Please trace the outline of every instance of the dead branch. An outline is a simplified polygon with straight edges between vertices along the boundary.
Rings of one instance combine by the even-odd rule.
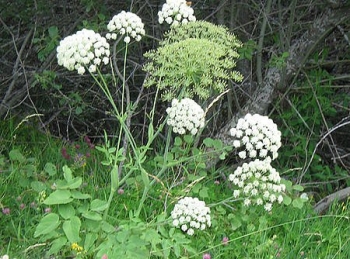
[[[321,214],[325,213],[332,204],[334,202],[340,202],[346,199],[350,196],[350,187],[347,187],[347,188],[340,190],[327,196],[321,200],[314,206],[314,210],[317,214]]]

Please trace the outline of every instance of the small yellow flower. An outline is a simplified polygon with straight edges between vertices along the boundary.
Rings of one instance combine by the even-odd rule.
[[[76,243],[72,243],[71,248],[71,249],[77,251],[75,252],[79,252],[83,251],[83,247],[80,246]]]

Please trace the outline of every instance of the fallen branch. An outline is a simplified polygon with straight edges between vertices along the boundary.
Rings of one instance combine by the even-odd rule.
[[[327,196],[321,200],[314,206],[314,210],[317,214],[321,214],[325,213],[332,204],[336,201],[336,202],[340,202],[346,199],[350,196],[350,187],[347,187],[347,188],[340,190]]]

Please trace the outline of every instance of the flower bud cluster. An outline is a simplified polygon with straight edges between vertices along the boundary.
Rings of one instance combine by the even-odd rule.
[[[125,35],[124,40],[124,42],[128,44],[133,37],[136,41],[140,41],[143,35],[145,35],[144,25],[140,17],[132,12],[127,12],[123,11],[113,17],[108,24],[107,27],[110,33],[107,33],[106,38],[115,40],[117,37],[117,33],[120,33],[121,35]]]
[[[158,12],[158,20],[161,25],[164,21],[170,25],[174,25],[175,26],[181,24],[179,23],[185,24],[189,22],[196,21],[196,17],[194,15],[194,10],[189,6],[187,4],[185,0],[168,0],[162,5],[162,10]]]
[[[62,40],[57,48],[57,54],[58,64],[66,68],[71,71],[73,70],[77,70],[78,74],[84,74],[87,68],[89,72],[93,73],[101,63],[108,64],[109,60],[110,53],[109,44],[106,39],[99,34],[94,32],[93,30],[83,29],[75,34],[68,36]]]
[[[285,185],[280,183],[281,178],[279,174],[271,165],[268,161],[264,160],[260,160],[256,159],[256,160],[244,164],[236,169],[233,174],[229,174],[229,179],[238,189],[234,190],[233,195],[236,198],[244,198],[244,206],[255,205],[263,205],[266,211],[270,211],[274,202],[282,203],[283,199],[282,192],[284,192],[286,188]]]
[[[173,226],[180,229],[187,234],[192,236],[195,232],[195,230],[203,230],[211,226],[210,208],[206,206],[205,202],[201,201],[197,198],[187,197],[183,197],[185,198],[180,199],[176,205],[171,213],[171,216],[173,220]]]
[[[198,130],[204,127],[205,123],[205,114],[202,108],[193,100],[188,98],[185,98],[181,100],[173,99],[172,102],[172,106],[166,109],[166,111],[169,116],[168,121],[167,119],[167,124],[173,127],[173,132],[180,134],[185,134],[187,129],[192,135],[197,134]]]
[[[281,145],[281,133],[278,129],[276,124],[270,119],[266,116],[262,116],[258,114],[250,115],[252,114],[247,114],[244,118],[240,118],[235,128],[232,128],[230,131],[231,136],[235,138],[232,145],[236,148],[244,147],[244,149],[238,153],[238,154],[241,159],[250,158],[257,158],[274,160],[278,156],[278,152],[277,152]]]

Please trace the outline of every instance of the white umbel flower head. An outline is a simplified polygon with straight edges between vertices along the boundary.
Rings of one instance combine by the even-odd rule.
[[[124,42],[128,44],[130,42],[131,38],[135,39],[136,41],[140,41],[143,35],[144,36],[145,34],[144,25],[140,17],[132,12],[128,12],[122,11],[111,19],[107,26],[107,28],[109,31],[106,36],[107,39],[111,39],[115,40],[117,37],[118,33],[125,36],[124,38]]]
[[[234,173],[230,174],[228,178],[237,188],[233,193],[234,198],[241,198],[245,200],[244,205],[247,206],[256,205],[260,205],[264,206],[265,210],[270,211],[272,208],[272,204],[276,202],[280,203],[283,202],[283,198],[282,193],[285,191],[286,187],[285,185],[281,183],[281,178],[279,174],[271,165],[268,160],[259,160],[257,159],[249,163],[245,163],[237,168]]]
[[[71,71],[73,70],[77,70],[78,74],[84,74],[87,68],[90,73],[96,72],[96,66],[102,63],[107,64],[109,63],[110,49],[109,43],[107,42],[106,38],[102,37],[99,33],[96,33],[92,30],[84,29],[72,35],[68,36],[62,40],[57,48],[57,54],[58,64],[66,68]]]
[[[277,152],[281,145],[281,133],[278,129],[276,124],[270,119],[266,116],[262,116],[258,114],[250,115],[252,114],[247,114],[244,118],[240,118],[235,128],[231,128],[230,135],[234,138],[233,143],[234,148],[245,148],[238,154],[243,160],[247,156],[250,158],[256,158],[272,160],[276,159],[279,153]]]
[[[193,100],[188,98],[185,98],[181,100],[173,99],[171,108],[170,106],[166,111],[169,116],[168,121],[167,119],[167,124],[173,127],[173,133],[184,134],[188,131],[193,135],[197,134],[198,130],[204,127],[205,123],[205,114],[202,108]]]
[[[195,231],[202,230],[206,229],[206,228],[211,226],[210,208],[206,206],[205,202],[201,201],[197,198],[188,197],[184,197],[178,201],[171,213],[171,217],[173,221],[173,226],[180,229],[184,232],[191,236],[195,234]]]
[[[162,10],[158,12],[158,21],[161,25],[164,21],[167,23],[174,26],[181,24],[187,24],[185,23],[196,21],[196,17],[194,15],[194,11],[188,4],[187,6],[186,0],[168,0],[162,5]]]

